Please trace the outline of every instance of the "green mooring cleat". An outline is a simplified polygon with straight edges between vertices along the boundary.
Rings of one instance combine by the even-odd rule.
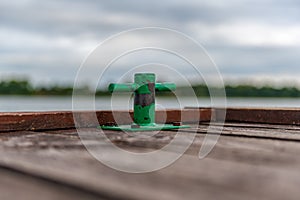
[[[110,84],[108,89],[111,93],[116,91],[119,92],[134,92],[134,124],[130,125],[112,126],[105,126],[105,125],[98,127],[106,130],[131,131],[144,131],[165,130],[187,128],[190,126],[183,125],[161,124],[155,124],[155,91],[173,91],[176,89],[176,85],[172,83],[155,83],[155,78],[156,80],[155,74],[151,73],[139,73],[134,76],[134,83],[130,84]]]

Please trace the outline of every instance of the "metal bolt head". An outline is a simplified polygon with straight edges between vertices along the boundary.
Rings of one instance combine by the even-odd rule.
[[[181,126],[182,124],[182,122],[173,122],[173,124],[172,122],[173,126]]]
[[[118,125],[114,122],[108,122],[103,125],[107,126],[116,126]]]

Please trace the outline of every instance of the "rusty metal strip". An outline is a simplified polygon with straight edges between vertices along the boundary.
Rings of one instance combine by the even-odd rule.
[[[31,130],[45,130],[64,129],[75,128],[74,122],[73,113],[69,111],[63,111],[61,112],[33,112],[11,113],[0,113],[0,132],[14,131]],[[75,112],[77,123],[82,127],[93,127],[99,125],[103,125],[109,123],[115,123],[114,117],[118,117],[118,124],[128,124],[132,122],[132,118],[133,114],[132,112],[129,113],[131,117],[128,117],[128,111],[114,111],[114,116],[111,111],[103,111],[91,112],[87,111],[85,112]],[[199,121],[210,121],[211,117],[211,109],[190,109],[186,110],[178,110],[156,111],[156,123],[169,123],[182,121],[184,123],[198,123],[200,114],[201,120]],[[95,114],[97,117],[96,119]]]

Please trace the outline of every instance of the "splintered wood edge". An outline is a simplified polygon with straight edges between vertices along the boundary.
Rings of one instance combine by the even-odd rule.
[[[74,120],[76,120],[76,127],[95,127],[99,125],[112,124],[116,123],[121,124],[128,124],[132,123],[133,112],[123,111],[98,111],[94,112],[88,111],[80,111],[76,112],[66,111],[56,111],[51,112],[28,112],[0,113],[0,132],[29,130],[34,131],[44,130],[65,129],[75,128],[75,124]],[[174,122],[193,123],[197,124],[201,121],[210,121],[212,116],[211,115],[211,109],[186,109],[182,110],[176,110],[156,111],[156,123],[170,123]]]

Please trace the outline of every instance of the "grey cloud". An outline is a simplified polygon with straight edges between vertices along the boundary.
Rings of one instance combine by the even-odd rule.
[[[300,47],[255,47],[233,46],[228,47],[217,46],[219,47],[214,46],[212,47],[207,47],[208,50],[220,69],[222,73],[227,74],[243,74],[248,75],[264,73],[271,75],[279,76],[283,73],[296,74],[300,74],[300,64],[299,57]]]
[[[299,5],[298,1],[278,1],[274,2],[262,1],[234,1],[229,1],[224,5],[218,6],[210,5],[208,0],[203,3],[199,3],[195,1],[165,1],[140,1],[136,0],[122,1],[81,1],[77,0],[72,2],[63,0],[61,1],[29,1],[32,2],[21,6],[1,6],[0,21],[3,26],[30,31],[41,32],[41,33],[55,36],[60,35],[76,35],[87,34],[99,36],[138,26],[162,26],[166,25],[172,28],[179,27],[184,30],[187,23],[193,22],[213,25],[238,20],[259,20],[260,22],[275,23],[288,23],[297,22],[300,16]],[[114,14],[119,16],[125,20],[121,23],[113,24],[107,20],[107,14]],[[132,16],[129,20],[136,19],[141,19],[141,24],[134,24],[130,21],[126,22],[126,15]]]
[[[135,0],[118,1],[78,0],[70,1],[62,0],[44,1],[32,0],[25,4],[0,3],[0,32],[5,29],[34,36],[39,35],[49,41],[47,45],[34,46],[28,42],[12,45],[6,45],[0,44],[0,53],[2,57],[7,55],[15,56],[16,62],[3,59],[0,63],[0,73],[7,73],[15,72],[19,73],[30,74],[38,81],[44,81],[73,80],[81,60],[88,53],[79,54],[74,48],[82,48],[75,45],[63,47],[56,46],[52,42],[61,37],[69,39],[74,43],[77,41],[88,42],[100,41],[117,32],[132,28],[147,26],[159,26],[177,29],[196,38],[202,38],[188,25],[192,23],[199,24],[206,24],[207,30],[211,27],[232,23],[238,21],[245,22],[245,28],[248,22],[267,24],[285,28],[285,26],[299,24],[300,14],[300,4],[298,0],[280,0],[276,1],[268,0],[261,1],[257,0],[231,0],[221,4],[209,0],[203,1],[155,1],[141,1]],[[222,38],[213,38],[204,45],[215,59],[221,70],[225,74],[242,75],[268,73],[279,76],[283,73],[300,73],[300,64],[299,57],[300,47],[287,47],[237,46],[230,45]],[[28,57],[27,61],[22,64],[18,64],[18,56]],[[48,56],[48,60],[42,61],[39,57]],[[7,35],[8,39],[14,39]]]

